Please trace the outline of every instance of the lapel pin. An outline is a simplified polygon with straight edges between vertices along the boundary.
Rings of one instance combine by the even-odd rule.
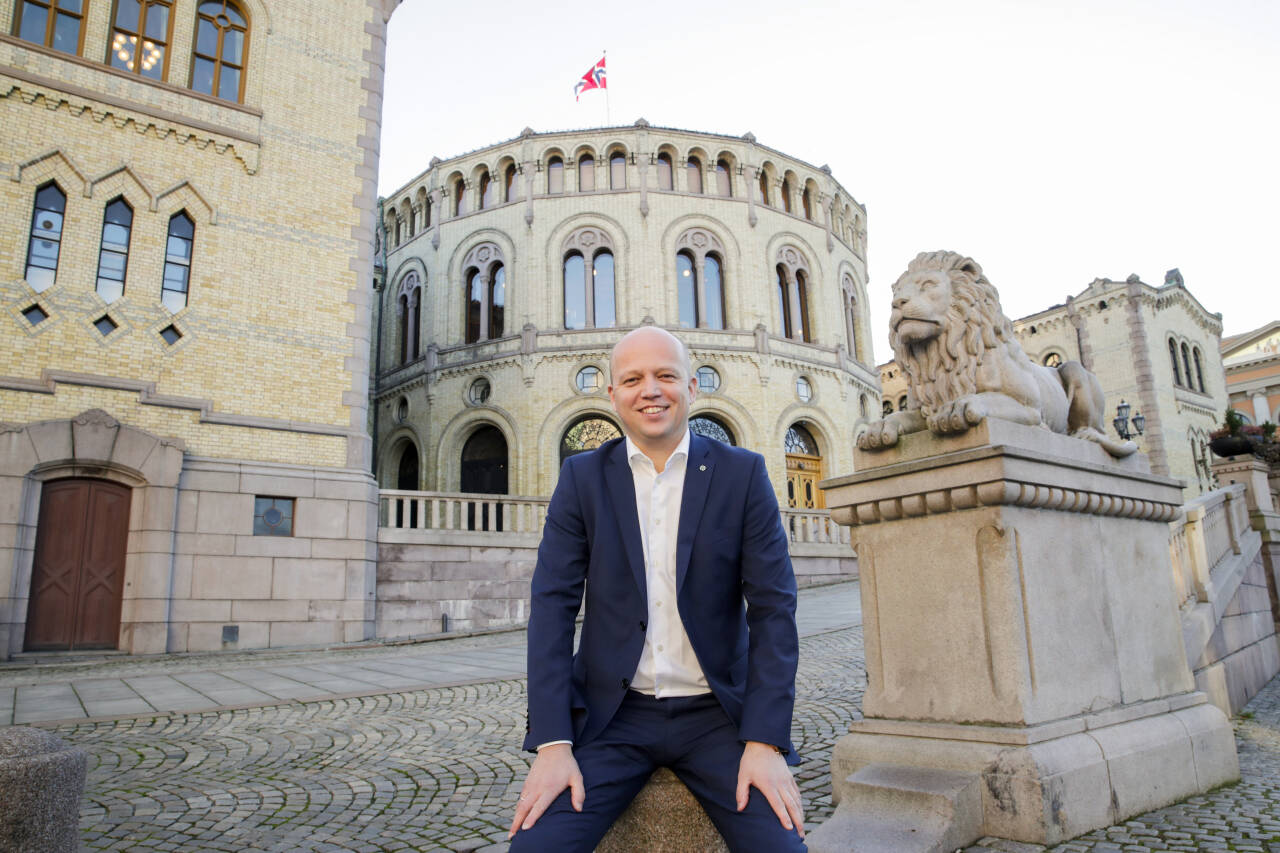
[[[706,466],[704,465],[700,465],[699,468],[700,471],[706,471]]]

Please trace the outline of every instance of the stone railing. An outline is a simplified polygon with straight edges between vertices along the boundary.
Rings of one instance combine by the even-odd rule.
[[[793,545],[801,543],[833,544],[848,547],[850,543],[850,528],[839,524],[832,520],[827,510],[805,510],[783,509],[781,513],[784,529],[788,532],[789,538]]]
[[[1238,484],[1204,494],[1185,504],[1179,518],[1170,523],[1170,550],[1174,584],[1182,604],[1210,602],[1214,571],[1228,556],[1241,554],[1240,535],[1249,528],[1244,485]]]
[[[549,498],[485,494],[384,490],[380,492],[379,526],[390,529],[471,532],[486,534],[500,532],[541,533]]]

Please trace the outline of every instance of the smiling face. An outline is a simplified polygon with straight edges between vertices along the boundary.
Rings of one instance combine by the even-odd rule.
[[[920,270],[905,274],[894,284],[892,290],[891,331],[902,344],[914,345],[926,342],[940,334],[944,326],[952,299],[951,279],[947,272],[940,270]]]
[[[611,382],[608,393],[628,437],[660,468],[687,432],[690,405],[696,394],[696,381],[691,372],[687,354],[679,340],[664,330],[650,326],[637,329],[627,334],[615,345],[611,357]]]

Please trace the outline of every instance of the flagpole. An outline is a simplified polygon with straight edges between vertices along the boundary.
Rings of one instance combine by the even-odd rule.
[[[609,88],[607,84],[607,71],[606,74],[606,83],[605,87],[606,97],[606,127],[611,126],[611,117],[609,93]],[[607,50],[602,51],[602,62],[607,56]]]

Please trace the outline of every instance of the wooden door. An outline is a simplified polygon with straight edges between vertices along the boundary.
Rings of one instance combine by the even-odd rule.
[[[30,651],[116,648],[118,644],[131,490],[110,481],[71,479],[45,483],[40,507],[24,648]]]
[[[825,507],[824,495],[817,485],[822,478],[821,457],[801,454],[786,454],[788,507],[792,508],[805,509],[821,509]]]

